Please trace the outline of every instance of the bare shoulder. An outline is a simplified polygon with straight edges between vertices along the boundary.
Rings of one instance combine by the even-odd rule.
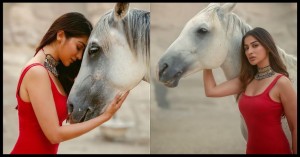
[[[278,79],[277,83],[276,83],[279,88],[280,89],[284,89],[292,87],[292,83],[290,79],[287,77],[283,75],[284,76],[282,76]]]
[[[43,78],[48,77],[48,73],[46,69],[42,66],[38,65],[39,66],[34,66],[29,69],[26,73],[24,77],[24,79],[26,78],[31,80],[32,78],[32,80],[45,79]]]

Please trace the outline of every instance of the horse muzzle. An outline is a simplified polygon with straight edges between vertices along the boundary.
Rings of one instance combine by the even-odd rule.
[[[163,63],[159,63],[158,72],[159,81],[163,83],[165,86],[170,87],[172,88],[177,86],[179,81],[183,74],[183,71],[178,68],[172,68],[168,63],[164,62]]]
[[[95,107],[90,106],[86,107],[74,107],[74,104],[69,101],[68,100],[67,106],[68,104],[68,113],[67,122],[69,122],[71,124],[76,123],[80,123],[88,120],[93,118],[99,115],[94,114],[98,112],[96,110],[95,112]]]

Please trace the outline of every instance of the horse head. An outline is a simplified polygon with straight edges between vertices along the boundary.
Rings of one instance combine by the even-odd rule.
[[[102,114],[105,110],[107,106],[114,98],[119,93],[123,93],[134,88],[136,86],[143,80],[148,82],[149,52],[149,24],[150,14],[146,11],[135,9],[130,9],[128,3],[117,3],[115,7],[102,16],[94,28],[89,38],[88,43],[83,56],[81,67],[70,92],[67,103],[70,123],[76,123],[86,121]]]
[[[176,87],[180,79],[203,69],[211,69],[220,67],[224,62],[232,46],[231,40],[227,39],[237,35],[241,38],[241,33],[236,33],[234,29],[227,29],[233,26],[228,22],[229,16],[235,5],[235,3],[227,3],[221,6],[219,3],[210,3],[209,5],[198,13],[187,22],[177,39],[170,45],[159,61],[157,71],[160,82],[164,83],[165,86],[172,87]],[[236,43],[237,48],[241,46]]]

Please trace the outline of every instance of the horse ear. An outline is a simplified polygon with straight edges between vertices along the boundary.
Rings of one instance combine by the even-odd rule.
[[[221,7],[217,9],[217,14],[220,20],[221,18],[221,21],[224,17],[224,15],[232,11],[236,4],[237,3],[225,3],[224,5],[220,6]]]
[[[216,6],[220,6],[220,3],[211,3],[206,7]]]
[[[221,9],[225,12],[223,13],[228,13],[232,11],[236,4],[237,3],[225,3],[225,4],[221,6]]]
[[[114,20],[117,21],[121,20],[122,19],[127,15],[129,8],[129,3],[116,3],[115,7],[114,8]]]

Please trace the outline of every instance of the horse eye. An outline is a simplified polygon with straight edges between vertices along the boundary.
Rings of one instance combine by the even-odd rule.
[[[89,50],[89,54],[91,55],[97,53],[99,51],[99,47],[91,47]]]
[[[202,34],[208,32],[208,30],[204,28],[200,28],[197,32]]]

